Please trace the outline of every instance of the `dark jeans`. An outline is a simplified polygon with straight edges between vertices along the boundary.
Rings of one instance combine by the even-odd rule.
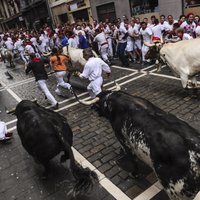
[[[123,43],[118,43],[118,46],[117,50],[119,58],[123,65],[124,66],[128,67],[129,66],[129,62],[127,57],[125,55],[125,51],[127,44],[127,42]]]

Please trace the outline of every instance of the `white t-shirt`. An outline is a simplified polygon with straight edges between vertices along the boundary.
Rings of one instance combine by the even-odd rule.
[[[74,48],[78,48],[78,44],[77,40],[73,38],[69,38],[68,43],[70,47]]]
[[[5,43],[7,49],[9,50],[13,50],[14,48],[13,42],[9,40],[8,39]]]
[[[127,42],[127,39],[123,39],[123,38],[127,32],[126,28],[125,27],[123,21],[120,25],[119,30],[119,43],[123,43]]]
[[[147,27],[144,31],[141,27],[140,31],[140,35],[144,36],[143,37],[143,42],[150,42],[152,34],[153,34],[151,29]]]
[[[162,35],[163,26],[158,24],[158,25],[152,27],[152,32],[154,37],[157,37],[161,39]]]
[[[104,61],[99,58],[97,58],[91,57],[93,58],[89,58],[89,59],[85,65],[84,68],[83,72],[80,75],[80,77],[88,79],[91,81],[92,81],[102,76],[102,71],[106,71],[104,72],[109,73],[111,72],[110,68]]]
[[[198,37],[200,37],[200,26],[197,26],[195,30],[197,38]]]
[[[131,25],[128,29],[128,32],[131,36],[133,34],[133,30],[134,31],[132,26]],[[128,42],[133,41],[133,37],[129,36],[128,35],[127,40]]]
[[[104,32],[100,32],[102,33],[97,34],[94,39],[95,42],[99,42],[97,43],[100,45],[107,42],[105,33]]]

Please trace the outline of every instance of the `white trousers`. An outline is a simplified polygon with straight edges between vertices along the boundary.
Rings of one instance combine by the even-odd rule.
[[[95,98],[102,90],[101,87],[103,83],[103,79],[102,77],[98,77],[98,78],[90,82],[90,83],[87,87],[89,94],[91,97],[91,98]]]
[[[149,47],[143,44],[142,48],[141,52],[142,50],[142,61],[146,61],[145,56],[149,49]]]
[[[7,134],[7,127],[5,122],[1,121],[0,122],[0,139],[6,138],[5,137],[6,132]]]
[[[65,82],[64,79],[65,74],[66,76],[66,71],[58,71],[60,72],[56,72],[55,75],[57,82],[57,90],[59,90],[58,86],[59,87],[60,86],[67,89],[70,89],[71,85],[70,84]]]
[[[108,60],[108,45],[106,44],[100,47],[100,52],[103,60],[106,61]]]
[[[28,61],[25,56],[25,52],[22,50],[23,51],[19,51],[20,56],[22,60],[23,60],[25,64],[28,64]]]
[[[109,38],[107,39],[108,45],[108,55],[111,57],[113,57],[113,53],[112,40],[113,39]]]
[[[38,87],[45,95],[52,106],[54,106],[58,103],[57,102],[54,97],[50,92],[46,84],[46,80],[38,80],[37,83]]]

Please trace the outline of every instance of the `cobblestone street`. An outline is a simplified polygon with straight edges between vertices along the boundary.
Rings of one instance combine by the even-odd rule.
[[[16,106],[18,102],[24,99],[37,99],[38,103],[46,107],[49,106],[43,94],[39,91],[31,74],[26,76],[24,72],[23,66],[19,65],[13,69],[7,69],[2,62],[0,65],[0,119],[6,122],[9,130],[14,133],[14,137],[10,142],[0,145],[0,200],[36,200],[40,199],[45,200],[62,200],[66,199],[71,200],[75,199],[82,200],[128,200],[132,199],[139,200],[169,200],[159,184],[152,170],[141,162],[141,177],[136,179],[131,174],[130,168],[125,170],[121,167],[131,166],[131,160],[123,157],[120,153],[120,146],[115,136],[110,124],[105,118],[101,117],[89,107],[79,104],[69,92],[63,91],[64,97],[56,96],[55,92],[56,84],[54,75],[50,76],[47,83],[51,92],[59,102],[59,107],[58,112],[66,117],[74,133],[74,141],[73,145],[76,161],[85,166],[87,166],[96,171],[99,176],[100,183],[96,185],[90,196],[82,196],[75,198],[68,194],[72,180],[72,176],[66,165],[59,164],[59,156],[52,160],[50,177],[46,180],[42,180],[41,177],[43,170],[42,166],[36,164],[23,148],[16,130],[16,117],[13,115],[7,115],[5,111],[5,107],[10,109]],[[133,65],[129,68],[122,68],[116,60],[112,68],[112,76],[104,81],[104,89],[111,89],[115,86],[114,80],[121,85],[123,91],[145,98],[165,111],[169,112],[186,121],[192,126],[199,130],[200,128],[200,106],[199,102],[200,98],[192,98],[191,92],[182,88],[180,80],[172,75],[168,67],[164,65],[161,72],[157,73],[154,66],[145,66]],[[72,85],[81,99],[88,99],[89,96],[86,89],[88,82],[72,77]],[[8,70],[13,77],[12,80],[7,79],[4,73]],[[118,165],[119,161],[123,164]]]

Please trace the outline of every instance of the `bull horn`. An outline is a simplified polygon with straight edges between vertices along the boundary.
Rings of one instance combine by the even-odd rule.
[[[161,36],[161,44],[163,44],[164,43],[163,36],[162,34]]]
[[[79,98],[76,93],[71,86],[70,90],[73,95],[74,95],[76,100],[80,103],[84,105],[91,105],[99,101],[99,100],[101,98],[97,97],[89,101],[81,100]]]
[[[144,45],[148,47],[152,47],[156,45],[155,44],[147,43],[149,42],[144,42]]]
[[[16,109],[14,107],[12,110],[8,110],[6,106],[5,109],[5,110],[7,114],[14,114]]]
[[[78,101],[81,103],[81,104],[89,106],[90,105],[94,104],[100,100],[100,98],[98,97],[95,98],[89,101],[81,100]]]
[[[117,83],[115,81],[116,87],[116,88],[111,91],[120,91],[121,90],[121,86]]]
[[[16,108],[14,108],[10,110],[8,110],[5,106],[5,110],[7,114],[14,114],[16,110]],[[30,101],[34,102],[32,103],[37,103],[37,99],[36,98]]]

